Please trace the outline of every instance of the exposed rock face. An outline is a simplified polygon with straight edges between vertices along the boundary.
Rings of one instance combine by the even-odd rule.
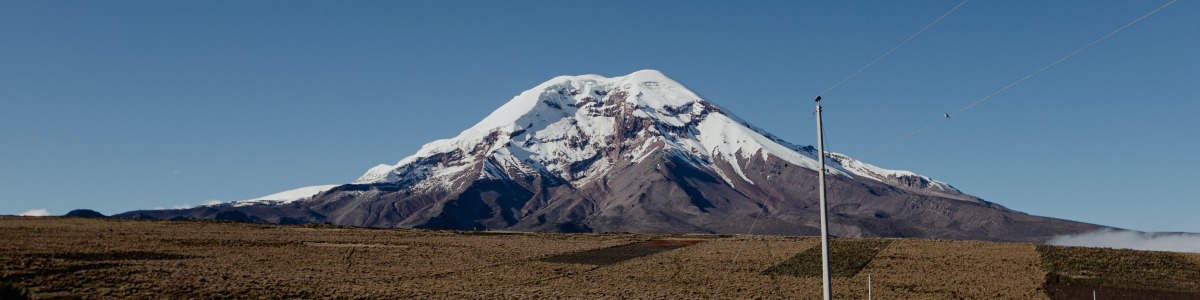
[[[521,94],[455,138],[432,142],[395,165],[381,165],[371,169],[354,183],[333,187],[303,199],[259,199],[253,203],[238,203],[181,210],[129,212],[121,216],[160,218],[179,216],[198,218],[232,217],[235,210],[246,221],[289,223],[322,222],[355,226],[477,230],[492,229],[573,232],[628,231],[632,232],[818,234],[817,152],[812,146],[794,146],[732,115],[656,71],[641,71],[615,79],[591,75],[556,78]],[[1099,226],[1023,214],[969,195],[947,184],[911,172],[882,169],[840,154],[829,153],[829,202],[832,235],[843,236],[917,237],[1014,241],[1041,241],[1058,234],[1084,232]]]

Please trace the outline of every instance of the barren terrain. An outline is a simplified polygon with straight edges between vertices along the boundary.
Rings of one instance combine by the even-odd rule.
[[[187,221],[143,221],[103,219],[0,217],[0,296],[24,294],[33,298],[387,298],[509,299],[550,298],[752,298],[820,299],[820,270],[810,270],[819,240],[813,237],[719,235],[563,234],[366,229],[325,226],[287,226]],[[1041,246],[1027,244],[905,239],[837,239],[833,245],[835,298],[866,299],[868,275],[876,299],[1075,299],[1094,290],[1127,299],[1134,295],[1158,299],[1200,299],[1200,254]]]

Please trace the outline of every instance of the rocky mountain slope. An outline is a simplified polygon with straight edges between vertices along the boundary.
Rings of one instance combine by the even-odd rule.
[[[355,226],[480,230],[487,229],[575,232],[739,233],[818,234],[816,150],[810,146],[793,145],[746,122],[657,71],[645,70],[612,79],[594,75],[557,77],[524,92],[454,138],[435,141],[394,165],[377,165],[351,184],[309,187],[252,200],[181,210],[133,211],[118,216],[149,218],[208,218],[283,223],[327,222]],[[1093,230],[1099,226],[1019,213],[964,193],[943,182],[910,172],[883,169],[837,153],[828,153],[831,233],[838,236],[917,237],[1014,241],[1041,241],[1055,235]]]

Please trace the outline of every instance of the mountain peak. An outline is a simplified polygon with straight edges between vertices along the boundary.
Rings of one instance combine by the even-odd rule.
[[[597,168],[585,173],[598,174],[617,159],[614,155],[643,157],[646,151],[668,148],[693,157],[700,164],[713,161],[710,156],[719,155],[729,158],[736,154],[745,157],[769,152],[784,157],[798,165],[815,169],[815,160],[796,153],[793,145],[776,143],[782,141],[727,113],[657,70],[642,70],[623,76],[609,78],[597,75],[559,76],[517,95],[481,121],[453,138],[433,142],[426,145],[416,154],[401,161],[389,171],[379,165],[360,178],[357,183],[420,181],[436,172],[437,166],[416,170],[409,168],[414,162],[449,153],[486,159],[490,158],[509,162],[501,169],[534,170],[547,171],[570,180],[588,176],[584,174],[569,174],[583,161],[603,160]],[[707,131],[696,128],[709,119]],[[764,141],[771,143],[772,147],[754,146]],[[755,137],[728,137],[732,135],[751,135]],[[764,147],[772,150],[759,153]]]
[[[189,210],[153,212],[157,216],[185,214],[217,219],[220,210],[236,210],[246,215],[265,215],[270,222],[331,222],[344,225],[460,229],[489,228],[550,231],[743,232],[763,218],[763,233],[810,234],[816,232],[817,180],[821,171],[830,175],[826,186],[836,195],[830,203],[838,236],[918,236],[944,238],[1038,239],[1040,234],[1075,231],[1095,227],[1027,216],[960,192],[948,184],[912,172],[883,169],[837,153],[826,153],[828,166],[821,170],[816,149],[787,142],[728,113],[656,70],[644,70],[613,78],[596,75],[560,76],[520,93],[483,120],[452,138],[434,141],[394,165],[381,165],[371,168],[353,184],[305,188],[238,203]]]
[[[478,134],[492,129],[514,125],[520,118],[532,115],[539,115],[544,112],[548,115],[556,115],[555,111],[562,111],[564,106],[579,108],[589,102],[596,102],[602,100],[619,100],[614,102],[606,101],[602,104],[616,104],[620,102],[627,102],[639,107],[648,107],[656,109],[666,108],[676,108],[702,100],[699,96],[657,70],[645,69],[621,76],[611,78],[593,74],[570,76],[558,76],[516,96],[464,133]],[[621,92],[619,99],[611,99],[608,94]]]
[[[668,81],[673,83],[677,83],[673,80],[660,71],[652,69],[643,69],[620,77],[626,80],[636,82],[657,82]]]
[[[745,170],[749,159],[767,160],[773,157],[796,166],[818,171],[817,152],[810,146],[794,145],[746,122],[704,99],[684,86],[656,70],[647,69],[612,78],[595,75],[558,76],[514,97],[481,121],[453,138],[434,141],[395,165],[378,165],[354,182],[361,184],[387,183],[408,186],[445,189],[464,179],[464,170],[471,170],[480,178],[508,178],[522,174],[543,174],[574,185],[586,184],[618,166],[639,161],[656,152],[663,152],[683,158],[696,168],[714,173],[730,187],[759,184]],[[889,170],[862,163],[840,154],[830,154],[829,174],[847,177],[857,176],[891,184],[902,184],[907,188],[970,201],[975,198],[960,193],[947,184],[909,172]]]

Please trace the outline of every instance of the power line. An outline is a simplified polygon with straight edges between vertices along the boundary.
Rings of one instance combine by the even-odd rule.
[[[1109,33],[1081,48],[1057,60],[1018,80],[966,106],[954,112],[952,115],[956,115],[965,111],[981,103],[990,99],[994,96],[1005,91],[1014,86],[1025,81],[1070,58],[1081,52],[1086,50],[1107,39],[1119,32],[1129,27],[1154,14],[1177,1],[1178,0],[1171,0],[1165,4],[1123,26]]]
[[[872,66],[881,60],[925,31],[952,13],[967,2],[970,0],[963,0],[963,1],[921,29],[870,62],[856,71],[820,93],[817,95],[824,95]]]
[[[861,159],[865,158],[877,152],[890,146],[900,142],[908,138],[931,128],[938,123],[946,119],[942,118],[932,122],[914,131],[910,132],[899,138],[884,144],[858,157]]]
[[[752,233],[761,217],[766,213],[766,203],[760,203],[761,207],[759,209],[764,211],[758,213],[745,235],[752,241],[753,238]],[[742,251],[737,251],[734,255],[732,259],[736,272],[737,262],[741,255]],[[721,281],[716,290],[718,291],[723,290],[728,279]],[[771,200],[775,194],[775,190],[773,188],[764,202]],[[770,186],[770,176],[768,173],[766,180],[767,184]],[[777,293],[779,291],[778,282],[775,280],[776,289]],[[766,244],[768,256],[770,253],[769,244]]]
[[[1178,0],[1172,0],[1155,9],[1088,44],[1041,68],[981,98],[952,113],[946,114],[946,118],[939,118],[918,129],[880,146],[860,156],[862,158],[869,156],[881,150],[914,136],[931,128],[943,121],[947,120],[949,116],[955,116],[968,110],[1021,83],[1092,47],[1131,26],[1156,13],[1177,1]]]

